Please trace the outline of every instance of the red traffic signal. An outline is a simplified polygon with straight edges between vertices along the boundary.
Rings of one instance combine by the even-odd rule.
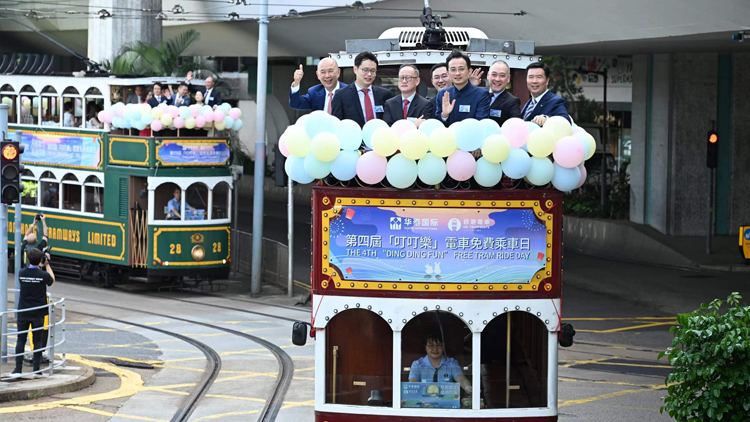
[[[15,160],[15,159],[18,155],[18,150],[15,145],[9,144],[2,149],[2,157],[6,160]]]
[[[718,135],[715,131],[711,131],[708,133],[707,152],[707,167],[713,169],[718,166],[719,144],[719,139]]]
[[[20,162],[20,156],[23,152],[24,148],[19,142],[13,141],[1,141],[0,148],[2,152],[0,160],[0,202],[8,205],[20,202],[20,195],[22,191],[21,175],[25,167]]]

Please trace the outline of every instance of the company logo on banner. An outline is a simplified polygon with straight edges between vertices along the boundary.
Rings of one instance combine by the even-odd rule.
[[[335,267],[345,280],[459,283],[528,283],[537,271],[545,267],[547,255],[547,226],[535,217],[532,209],[509,209],[505,210],[476,208],[447,209],[352,206],[344,209],[337,218],[330,221],[330,237],[329,264]]]

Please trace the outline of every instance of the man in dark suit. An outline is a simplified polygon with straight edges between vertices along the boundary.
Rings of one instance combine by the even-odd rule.
[[[215,110],[217,106],[222,104],[222,101],[220,93],[214,89],[215,80],[213,76],[208,76],[205,81],[205,90],[200,87],[196,87],[193,91],[201,91],[204,96],[204,105],[210,106]],[[193,78],[192,70],[187,75],[185,80],[186,84],[190,85]]]
[[[510,72],[509,67],[505,61],[501,60],[496,60],[490,67],[488,75],[488,81],[490,85],[490,104],[489,117],[501,126],[507,120],[511,118],[522,118],[520,107],[520,100],[508,92],[506,88],[510,80]]]
[[[188,93],[188,88],[186,82],[181,82],[178,87],[177,92],[171,96],[170,100],[172,104],[178,107],[183,106],[189,106],[191,103],[191,99]]]
[[[521,112],[525,121],[531,121],[541,126],[549,117],[556,116],[562,116],[572,122],[567,110],[565,99],[547,90],[550,76],[550,69],[548,65],[541,62],[535,62],[527,66],[527,86],[530,92],[531,96],[523,108]]]
[[[468,56],[457,50],[453,50],[446,61],[453,86],[440,91],[437,96],[436,118],[441,119],[447,125],[470,118],[481,120],[489,117],[489,107],[490,97],[489,92],[470,83],[471,69],[471,62]]]
[[[362,127],[366,122],[376,118],[382,118],[384,114],[384,103],[393,96],[388,89],[372,85],[376,77],[378,64],[377,58],[370,52],[365,51],[356,55],[354,63],[355,83],[339,89],[333,97],[332,114],[340,119],[350,119],[355,121]]]
[[[398,77],[401,95],[393,97],[386,101],[385,106],[385,111],[383,119],[390,125],[399,120],[404,119],[408,119],[414,121],[418,126],[427,118],[431,118],[434,113],[434,105],[429,101],[415,92],[420,83],[419,72],[416,66],[409,64],[405,64],[400,67]]]
[[[155,83],[153,86],[153,97],[148,100],[148,104],[153,108],[158,106],[159,104],[164,103],[171,106],[171,100],[164,95],[162,95],[162,85],[159,83]]]
[[[454,86],[448,73],[448,68],[446,63],[438,63],[433,65],[430,72],[431,81],[433,86],[438,92],[446,88]],[[472,69],[469,78],[471,84],[478,87],[481,83],[481,77],[483,73],[480,68]],[[437,110],[437,105],[438,97],[437,96],[427,99],[433,104],[433,108]]]
[[[337,90],[347,86],[345,83],[339,82],[340,70],[336,61],[332,58],[324,58],[318,64],[316,74],[318,79],[321,83],[308,89],[307,95],[300,95],[300,82],[304,75],[302,64],[294,74],[294,79],[289,92],[289,103],[290,107],[296,110],[323,110],[330,114],[332,113],[332,100]]]
[[[143,86],[139,85],[134,87],[134,92],[129,92],[125,104],[140,104],[145,100],[145,96],[143,96]]]

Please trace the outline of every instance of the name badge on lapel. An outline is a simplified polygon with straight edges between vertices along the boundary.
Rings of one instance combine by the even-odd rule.
[[[382,105],[376,105],[375,108],[375,112],[378,113],[383,113],[384,111],[384,109]]]
[[[501,111],[503,110],[491,109],[490,112],[490,116],[493,117],[501,117]]]
[[[459,105],[459,112],[464,113],[469,113],[471,108],[470,105]]]
[[[208,101],[214,101],[214,97],[209,97]]]

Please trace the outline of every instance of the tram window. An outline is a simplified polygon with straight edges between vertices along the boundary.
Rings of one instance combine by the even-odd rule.
[[[34,88],[30,85],[26,85],[21,90],[21,94],[20,119],[19,123],[32,125],[37,123],[39,103],[39,98]]]
[[[182,191],[180,187],[173,183],[164,183],[157,187],[154,194],[154,216],[155,220],[181,220],[181,211]],[[175,209],[176,213],[171,212],[171,208]]]
[[[34,178],[34,174],[30,170],[26,169],[23,173],[22,178],[23,189],[22,196],[22,205],[37,206],[38,190],[38,182]]]
[[[55,176],[50,172],[45,172],[40,179],[41,185],[41,202],[39,206],[47,208],[53,208],[55,209],[59,208],[59,182],[55,180]]]
[[[42,110],[41,117],[41,125],[46,126],[59,126],[60,118],[59,100],[57,91],[52,86],[47,86],[42,90],[41,105]]]
[[[0,87],[0,103],[10,106],[8,122],[13,123],[17,122],[16,110],[17,104],[17,95],[13,87],[9,84],[5,84]]]
[[[373,312],[362,309],[349,309],[339,313],[331,319],[326,328],[325,381],[325,403],[350,405],[392,407],[393,387],[392,377],[393,369],[393,333],[389,325],[379,316]],[[370,397],[380,397],[380,401],[372,401]]]
[[[471,408],[472,378],[472,333],[463,321],[450,313],[439,311],[433,311],[420,314],[406,324],[401,333],[402,344],[401,357],[401,390],[402,408],[426,408],[430,407],[451,408]]]
[[[85,119],[85,127],[88,129],[104,129],[104,124],[98,120],[98,113],[103,110],[104,103],[102,98],[86,98]]]
[[[62,127],[81,127],[81,116],[82,110],[79,105],[81,100],[72,98],[63,98],[62,117],[63,122]]]
[[[62,190],[63,200],[62,209],[77,211],[81,211],[81,186],[77,178],[73,174],[68,174],[63,177],[63,192]]]
[[[482,333],[481,368],[481,387],[485,409],[515,408],[547,407],[548,342],[549,333],[544,323],[533,315],[525,312],[510,312],[510,336],[508,332],[508,313],[501,315],[493,319],[485,328]],[[508,342],[510,339],[510,378],[507,377]],[[506,399],[506,391],[511,392]]]
[[[208,201],[208,187],[202,183],[194,183],[188,187],[188,188],[185,192],[186,199],[185,214],[185,220],[203,220],[207,218],[206,212]]]
[[[95,176],[89,176],[84,183],[84,198],[85,196],[84,212],[103,214],[103,202],[104,198],[103,193],[103,187],[100,180]]]
[[[213,196],[212,201],[212,219],[224,219],[228,218],[229,202],[229,191],[230,193],[229,185],[225,182],[220,182],[214,187],[212,192]]]

